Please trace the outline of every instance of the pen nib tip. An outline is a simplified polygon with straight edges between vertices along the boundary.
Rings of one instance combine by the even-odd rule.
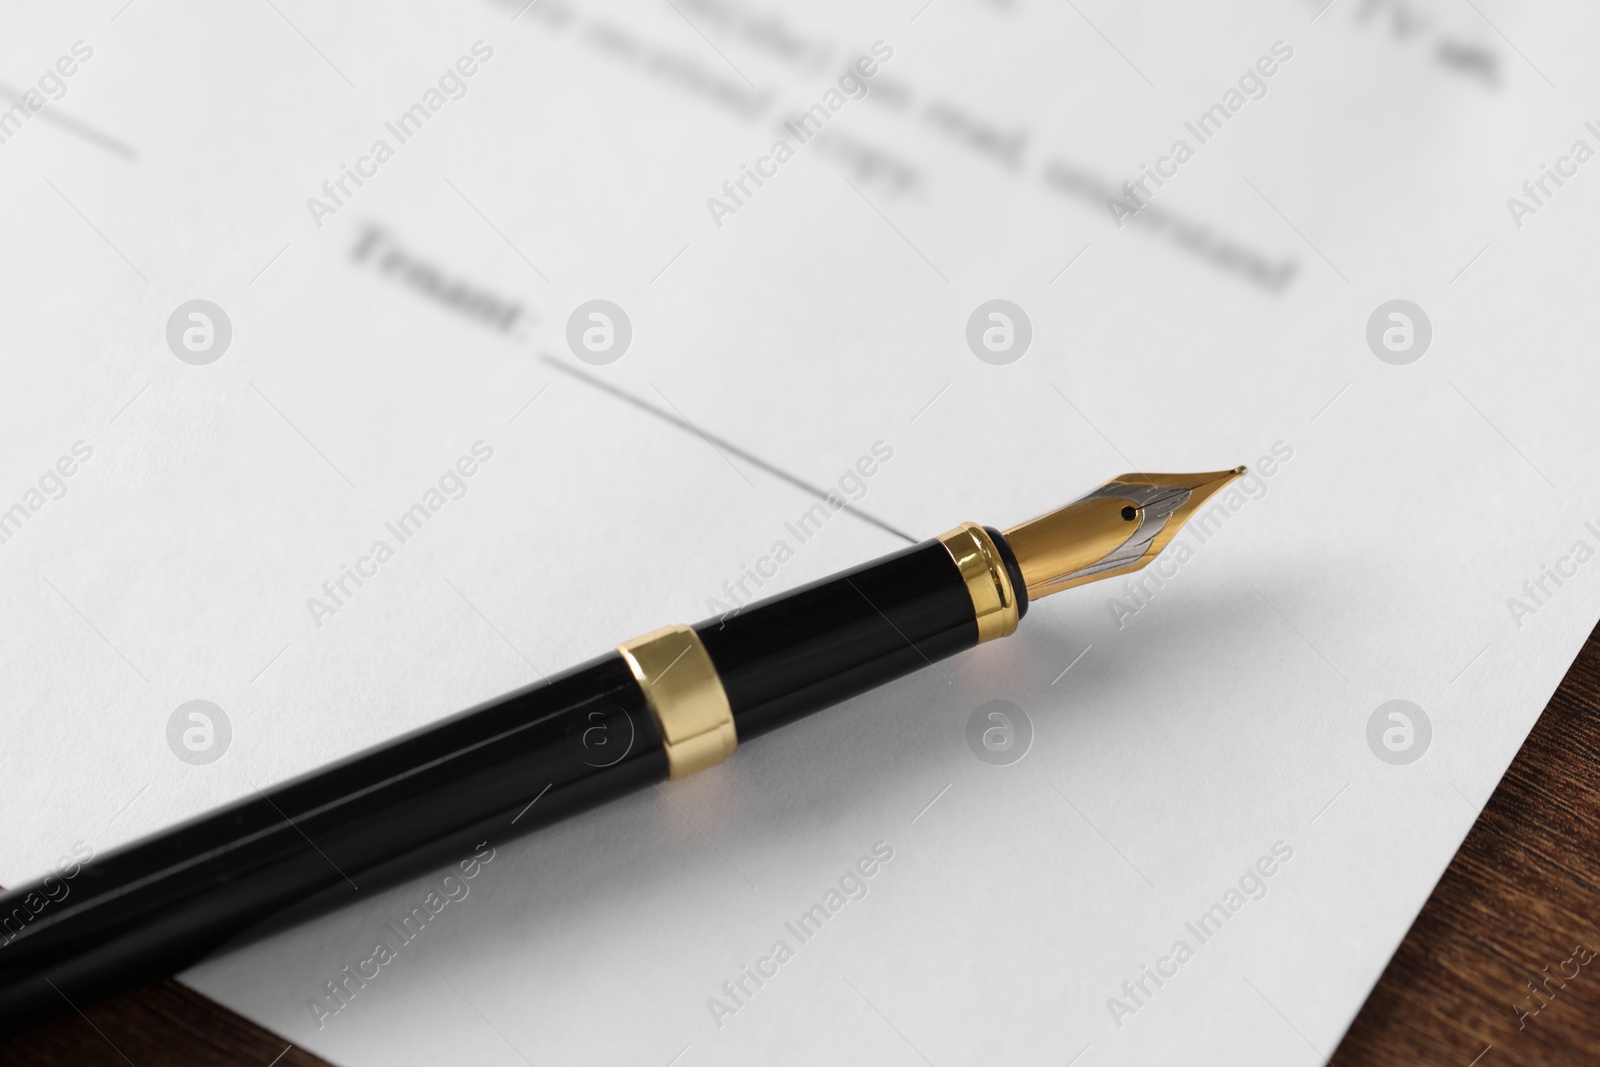
[[[1248,470],[1242,465],[1231,469],[1191,474],[1129,473],[1121,475],[1076,502],[1005,531],[1005,537],[1019,563],[1030,599],[1085,583],[1138,570],[1154,559],[1205,501]]]

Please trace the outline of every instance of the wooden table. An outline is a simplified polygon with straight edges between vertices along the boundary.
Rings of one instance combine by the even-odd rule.
[[[1600,634],[1596,629],[1331,1059],[1336,1067],[1411,1065],[1494,1067],[1515,1064],[1590,1067],[1600,1063],[1600,822]],[[326,1063],[170,979],[101,1002],[0,1044],[0,1063],[22,1067],[203,1067],[245,1064],[278,1067],[321,1067]],[[1579,944],[1598,953],[1585,967],[1573,949]]]

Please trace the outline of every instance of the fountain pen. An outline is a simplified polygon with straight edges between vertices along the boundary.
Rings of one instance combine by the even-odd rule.
[[[597,659],[90,860],[68,878],[59,872],[0,896],[0,1031],[14,1030],[126,986],[172,973],[211,953],[349,903],[503,838],[526,832],[664,779],[681,780],[732,756],[738,740],[751,738],[1016,630],[1032,601],[1060,590],[1140,569],[1155,558],[1206,500],[1245,469],[1209,474],[1123,474],[1073,503],[1004,531],[966,522],[941,536],[694,626],[672,625],[630,640]]]

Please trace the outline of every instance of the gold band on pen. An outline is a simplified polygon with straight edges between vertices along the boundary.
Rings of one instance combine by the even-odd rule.
[[[689,627],[680,624],[664,627],[617,646],[640,687],[659,728],[669,765],[669,780],[676,780],[718,764],[734,752],[737,741],[731,707],[717,671],[698,635]]]
[[[988,533],[978,524],[965,523],[941,536],[939,540],[949,552],[961,573],[972,601],[977,622],[980,643],[1007,636],[1015,632],[1018,626],[1019,614],[1016,595],[1002,558]]]

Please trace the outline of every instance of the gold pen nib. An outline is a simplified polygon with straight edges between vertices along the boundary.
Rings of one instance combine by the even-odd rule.
[[[1076,502],[1003,531],[1017,560],[1030,600],[1067,588],[1141,569],[1155,558],[1206,500],[1247,470],[1243,465],[1231,470],[1194,474],[1124,473]]]

